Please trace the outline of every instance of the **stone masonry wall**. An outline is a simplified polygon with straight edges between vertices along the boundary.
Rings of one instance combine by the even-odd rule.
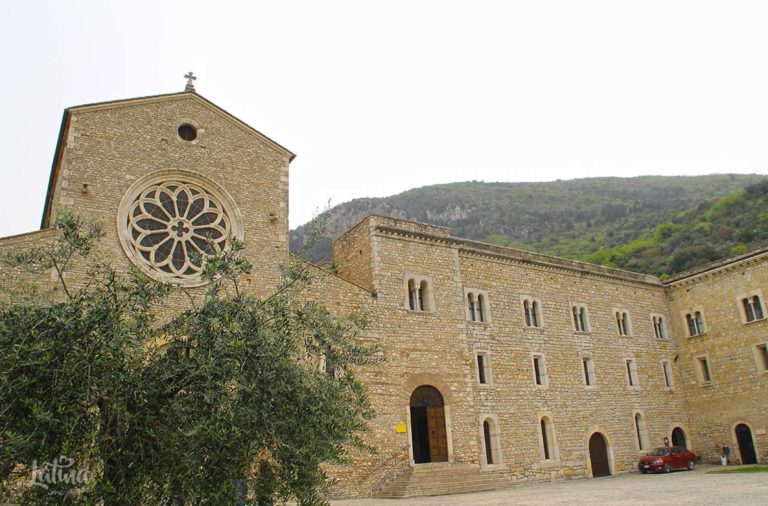
[[[686,409],[691,419],[690,437],[706,462],[717,462],[724,446],[731,447],[731,462],[740,462],[741,458],[734,430],[737,424],[746,424],[753,434],[758,462],[768,462],[768,397],[768,371],[756,349],[756,345],[768,343],[768,322],[764,319],[746,324],[741,298],[760,293],[764,308],[763,288],[768,287],[768,256],[762,256],[673,282],[669,288],[670,304],[678,346],[681,381],[686,391]],[[704,334],[690,338],[684,315],[696,309],[703,313],[706,329]],[[697,359],[703,356],[707,358],[711,375],[711,383],[703,382]]]
[[[446,232],[436,236],[428,226],[372,216],[363,222],[370,226],[377,319],[371,332],[380,344],[386,363],[366,372],[377,415],[367,440],[379,451],[376,455],[359,455],[352,466],[335,470],[342,481],[358,485],[344,488],[340,495],[368,495],[413,462],[409,417],[409,395],[420,385],[434,385],[445,397],[451,461],[507,473],[512,481],[543,480],[591,475],[587,444],[593,431],[600,431],[609,442],[613,473],[629,472],[649,446],[659,446],[677,425],[688,430],[680,386],[665,387],[661,360],[674,360],[675,341],[655,338],[651,314],[670,315],[663,285],[640,275],[621,279],[622,272],[602,270],[592,273],[562,266],[537,264],[519,259],[501,259],[497,250],[486,256],[476,253],[484,245],[467,246],[465,241],[452,239]],[[483,420],[489,416],[496,420],[503,463],[486,467],[480,428]],[[432,310],[416,311],[408,310],[407,281],[411,276],[430,281]],[[481,290],[488,298],[488,324],[467,321],[465,289]],[[555,459],[543,459],[538,416],[544,412],[553,418],[557,446]],[[543,327],[532,329],[524,326],[521,295],[536,297],[542,304]],[[575,333],[570,313],[571,301],[588,305],[592,331]],[[546,388],[533,385],[532,353],[544,353],[550,382]],[[616,307],[631,313],[633,333],[629,337],[618,337],[613,312]],[[488,385],[478,385],[476,351],[489,353],[492,382]],[[593,356],[596,387],[584,386],[580,352]],[[645,449],[639,450],[633,418],[638,411],[645,417]],[[624,359],[636,359],[639,387],[629,387]],[[407,433],[397,433],[394,429],[398,423],[406,423]],[[367,247],[358,243],[343,245],[349,251]],[[367,235],[359,233],[346,237],[364,241]]]
[[[373,277],[372,244],[370,238],[370,220],[364,220],[333,242],[333,261],[334,267],[341,278],[351,281],[368,290],[373,292]]]
[[[680,387],[665,387],[662,368],[662,359],[673,360],[675,344],[672,340],[655,338],[651,315],[660,314],[669,318],[663,286],[613,279],[568,270],[482,256],[474,253],[461,254],[461,285],[487,291],[491,323],[464,322],[468,349],[489,353],[493,382],[481,386],[473,373],[472,382],[478,411],[498,416],[502,455],[509,472],[519,479],[548,479],[552,477],[591,476],[588,443],[592,432],[600,431],[608,441],[613,473],[629,472],[650,447],[662,445],[676,425],[687,426]],[[539,425],[539,413],[551,413],[557,446],[555,458],[544,460]],[[526,327],[522,297],[535,298],[541,305],[540,328]],[[570,303],[585,304],[588,309],[590,332],[575,332]],[[533,354],[543,354],[548,377],[547,386],[535,385],[532,361]],[[632,331],[630,336],[618,336],[614,308],[630,313]],[[636,412],[642,413],[646,423],[645,447],[640,450],[634,420]],[[585,385],[582,361],[584,354],[592,357],[595,385]],[[629,358],[636,360],[639,386],[629,386],[625,362]],[[462,303],[455,313],[463,314],[466,301]],[[478,369],[473,352],[472,369]]]
[[[257,294],[267,294],[279,281],[278,265],[287,259],[288,158],[254,134],[244,129],[191,94],[182,94],[174,97],[145,102],[141,100],[114,105],[74,108],[53,195],[51,217],[64,207],[102,222],[105,233],[100,245],[121,271],[128,266],[128,260],[119,243],[116,217],[121,198],[136,179],[156,171],[180,169],[195,172],[212,180],[229,193],[241,212],[244,228],[245,254],[257,267],[258,274],[253,284]],[[198,142],[186,142],[177,137],[176,128],[182,122],[190,122],[199,128]]]

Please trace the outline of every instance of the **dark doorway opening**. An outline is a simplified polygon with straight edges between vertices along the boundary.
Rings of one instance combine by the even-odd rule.
[[[590,437],[589,444],[589,451],[593,477],[611,476],[610,470],[607,445],[605,438],[601,433],[597,432]]]
[[[425,385],[417,388],[411,395],[410,404],[412,442],[414,463],[444,462],[448,460],[447,439],[443,397],[437,389],[431,386]]]
[[[675,427],[672,432],[672,446],[679,446],[687,449],[687,445],[685,433],[681,427]]]
[[[735,431],[741,457],[741,464],[756,464],[757,461],[752,434],[750,428],[744,424],[740,424],[735,427]]]

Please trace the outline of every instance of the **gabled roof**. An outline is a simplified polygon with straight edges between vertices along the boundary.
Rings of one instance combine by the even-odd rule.
[[[86,104],[70,107],[64,110],[61,126],[51,170],[44,209],[41,224],[41,229],[49,228],[54,186],[62,158],[65,141],[68,134],[71,116],[73,112],[82,112],[102,110],[121,107],[128,105],[136,105],[154,103],[175,100],[182,100],[191,99],[195,100],[203,106],[222,116],[244,130],[254,135],[277,151],[288,157],[290,163],[296,156],[293,152],[276,142],[233,115],[195,92],[181,92],[166,94]]]

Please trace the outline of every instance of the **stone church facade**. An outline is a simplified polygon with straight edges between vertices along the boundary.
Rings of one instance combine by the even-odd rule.
[[[377,413],[366,439],[378,452],[353,454],[353,465],[332,467],[336,496],[399,496],[496,488],[524,481],[578,478],[637,471],[638,457],[666,442],[691,448],[706,462],[716,462],[726,446],[732,463],[768,462],[768,453],[768,331],[762,287],[768,286],[768,249],[704,266],[669,280],[456,238],[448,228],[371,215],[343,234],[332,248],[335,273],[321,277],[305,296],[321,300],[333,313],[365,308],[372,320],[364,338],[378,345],[384,363],[360,370]],[[253,295],[265,296],[280,282],[279,265],[288,260],[288,200],[290,151],[192,91],[74,107],[65,110],[40,231],[0,239],[2,254],[52,239],[51,219],[63,209],[101,221],[106,233],[99,250],[121,271],[135,264],[155,279],[201,291],[194,251],[201,250],[200,236],[213,236],[224,248],[230,236],[241,237],[254,270],[245,283]],[[0,284],[15,284],[22,273],[4,266],[0,271]],[[36,281],[44,290],[60,289],[53,277]],[[72,282],[82,282],[86,273],[75,267]]]

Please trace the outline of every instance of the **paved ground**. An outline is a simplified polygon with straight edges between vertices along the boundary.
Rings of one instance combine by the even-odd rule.
[[[334,501],[333,506],[460,506],[545,505],[598,505],[605,506],[642,504],[715,506],[728,505],[768,505],[768,473],[720,474],[706,473],[718,467],[701,466],[694,472],[681,471],[668,474],[643,475],[638,473],[594,479],[585,479],[563,482],[528,484],[500,491],[406,499],[373,499]]]

